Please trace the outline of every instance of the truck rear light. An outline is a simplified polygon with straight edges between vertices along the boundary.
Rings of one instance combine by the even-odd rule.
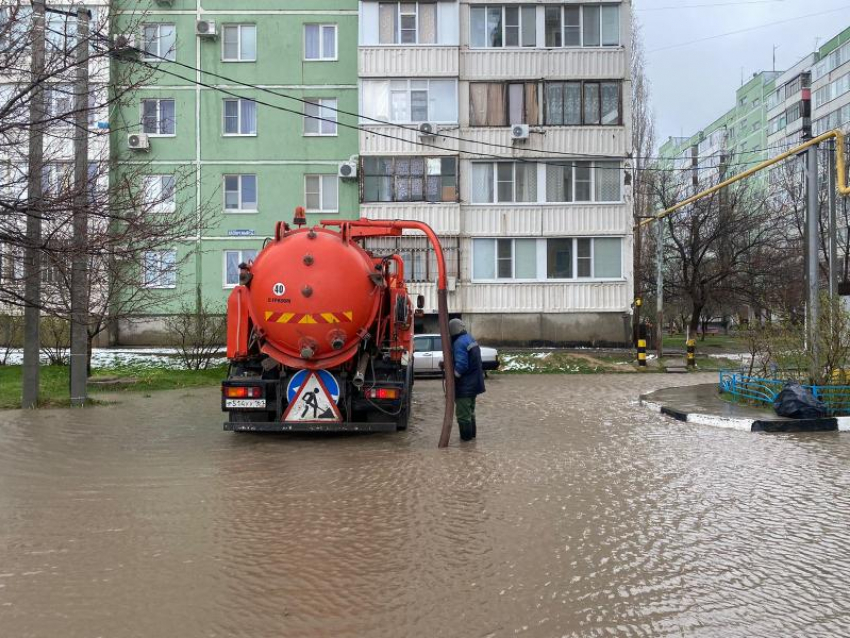
[[[224,388],[224,393],[226,398],[262,398],[262,387],[240,386],[230,386]]]
[[[390,388],[374,388],[367,391],[367,397],[374,399],[390,399],[390,400],[399,398],[400,393],[398,389]]]

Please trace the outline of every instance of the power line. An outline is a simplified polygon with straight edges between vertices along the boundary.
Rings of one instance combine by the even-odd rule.
[[[317,104],[309,100],[264,87],[234,79],[215,72],[206,70],[142,50],[136,47],[127,47],[137,53],[199,73],[205,74],[227,82],[305,104],[314,105],[324,110],[328,110],[385,126],[389,126],[411,132],[419,133],[418,127],[405,125],[386,121],[342,109]],[[311,119],[327,122],[411,144],[417,144],[452,152],[479,154],[472,151],[462,151],[409,140],[383,133],[359,126],[351,126],[333,119],[310,115]],[[440,137],[466,143],[515,150],[523,150],[511,145],[475,140],[440,132]],[[130,57],[130,61],[145,65],[150,68],[197,85],[214,90],[225,90],[220,87],[198,81],[166,71],[160,66],[154,66],[146,61],[134,60]],[[555,151],[539,151],[540,154],[561,156],[570,158],[585,157],[596,159],[605,159],[611,156],[573,152]],[[668,161],[673,158],[658,156],[632,156],[627,158],[631,160]],[[290,110],[280,106],[263,103],[262,104],[301,116],[306,115],[302,112]],[[748,152],[772,151],[772,147],[749,149]],[[758,164],[759,160],[729,165],[747,165]],[[96,36],[112,45],[108,38],[96,32]],[[635,170],[665,170],[646,167]],[[243,99],[252,99],[239,95]],[[491,156],[496,157],[492,154],[482,154]]]
[[[809,14],[754,26],[725,33],[695,39],[685,42],[666,46],[646,51],[649,53],[653,53],[686,46],[693,44],[712,40],[739,34],[787,23],[794,22],[804,19],[847,10],[850,6],[845,6],[840,8]]]
[[[356,125],[318,116],[307,116],[312,119],[323,121],[354,130],[408,144],[432,148],[440,151],[474,156],[503,161],[510,160],[526,163],[565,166],[572,163],[565,160],[553,161],[536,157],[532,158],[500,155],[489,153],[448,148],[421,140],[415,141]],[[192,84],[216,91],[238,99],[245,99],[264,106],[295,115],[301,118],[305,117],[304,113],[275,104],[247,97],[224,88],[181,75],[146,61],[129,58],[123,59]],[[619,166],[615,167],[595,166],[596,170],[607,170],[678,173],[687,170],[693,170],[693,166],[684,169],[651,167],[631,167]],[[277,96],[291,99],[306,104],[315,104],[310,101],[283,94],[254,85],[230,79],[211,72],[205,72],[210,74],[255,90],[263,90]],[[615,161],[619,159],[605,156],[560,152],[556,154],[571,158],[584,157]],[[410,131],[419,132],[416,128],[394,124],[366,117],[384,125],[388,124]],[[441,135],[439,136],[475,144],[492,145],[454,136]],[[752,165],[757,164],[760,160],[725,164],[727,167]],[[109,39],[96,32],[89,39],[95,36],[113,46]],[[188,65],[176,63],[180,66],[203,73],[204,71]],[[648,157],[641,159],[651,159],[669,161],[676,158]],[[128,47],[137,53],[145,53],[136,47]],[[360,114],[338,111],[356,117]],[[516,150],[513,146],[495,145]],[[698,170],[710,170],[710,168],[698,168]],[[753,149],[754,152],[766,149]],[[112,48],[105,50],[108,54]],[[161,56],[153,56],[165,60]]]
[[[644,12],[648,12],[666,10],[677,10],[716,7],[748,5],[767,4],[772,4],[784,2],[787,0],[738,0],[733,2],[726,2],[708,3],[688,5],[677,5],[657,7],[640,8],[636,8],[635,11]]]

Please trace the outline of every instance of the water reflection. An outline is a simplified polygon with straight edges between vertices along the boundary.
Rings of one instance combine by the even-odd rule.
[[[4,636],[507,636],[839,635],[846,629],[849,557],[844,539],[850,518],[849,435],[758,435],[680,424],[644,410],[634,402],[638,394],[669,382],[669,376],[520,377],[493,378],[480,407],[481,437],[474,443],[439,452],[435,447],[442,412],[439,382],[417,383],[416,420],[406,433],[341,437],[235,435],[221,431],[216,390],[137,396],[111,407],[92,410],[0,414],[0,625]]]

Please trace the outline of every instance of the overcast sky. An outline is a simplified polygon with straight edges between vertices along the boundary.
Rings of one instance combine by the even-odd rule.
[[[758,71],[772,69],[773,46],[777,44],[776,69],[782,71],[850,25],[850,0],[632,0],[642,27],[656,120],[658,145],[662,144],[669,136],[692,135],[734,105],[734,92],[741,84],[742,67],[745,81]],[[745,29],[753,30],[722,37],[712,37]]]

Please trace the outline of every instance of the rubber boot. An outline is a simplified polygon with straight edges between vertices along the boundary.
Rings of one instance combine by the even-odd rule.
[[[460,437],[462,441],[470,441],[474,436],[474,425],[470,422],[458,422]]]

